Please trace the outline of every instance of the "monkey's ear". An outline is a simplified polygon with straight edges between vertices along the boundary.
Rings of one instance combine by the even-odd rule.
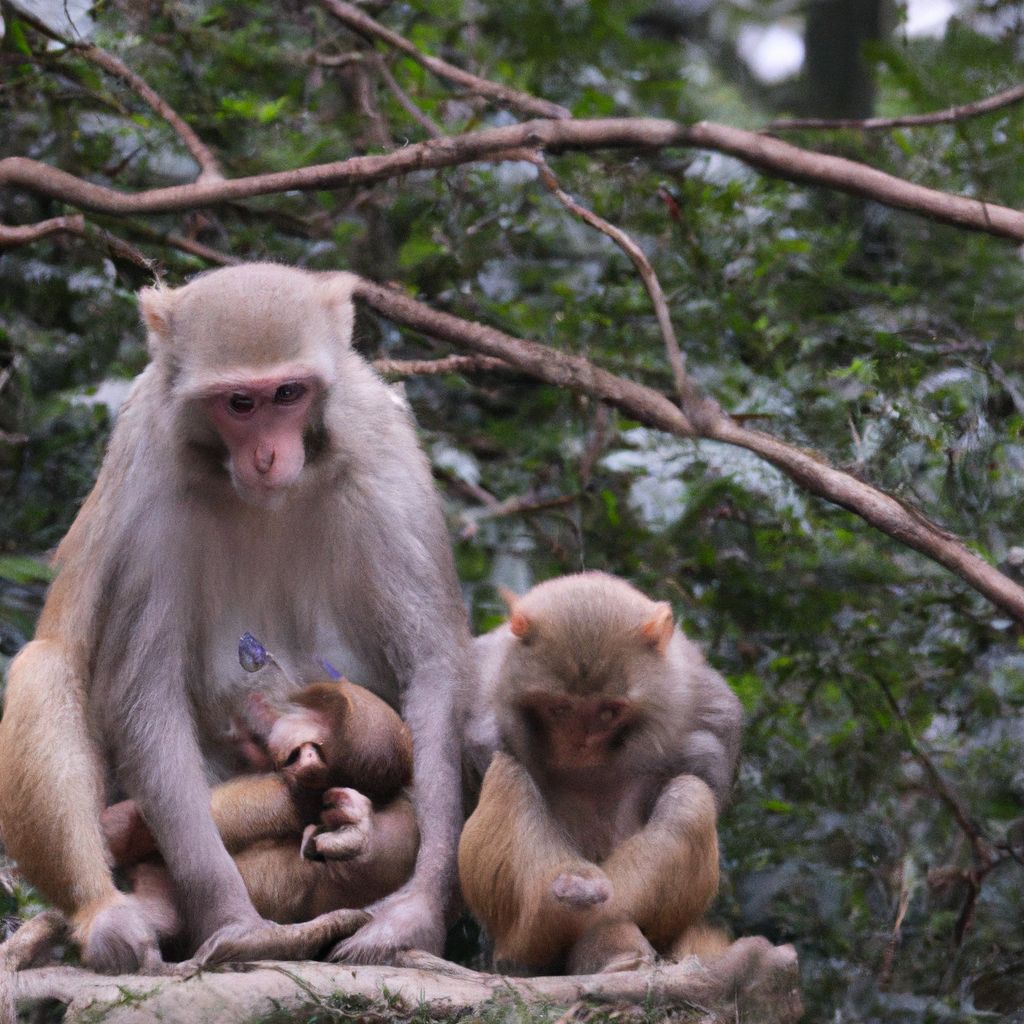
[[[659,602],[655,607],[654,612],[640,628],[640,633],[644,640],[661,653],[665,652],[674,632],[675,626],[674,617],[671,606],[666,602]]]
[[[533,629],[533,623],[519,607],[519,595],[505,587],[498,587],[498,592],[509,611],[509,626],[512,633],[517,639],[525,640],[529,637]]]
[[[345,272],[333,272],[322,275],[322,293],[324,303],[338,327],[338,338],[345,347],[351,343],[354,320],[354,311],[353,300],[355,287],[359,280],[355,275]]]
[[[150,333],[151,341],[151,348],[166,343],[170,337],[171,325],[172,290],[157,286],[142,289],[139,293],[139,303],[143,319]]]

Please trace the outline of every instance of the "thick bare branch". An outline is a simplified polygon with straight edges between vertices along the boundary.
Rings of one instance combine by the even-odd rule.
[[[478,356],[455,355],[437,359],[413,360],[378,359],[373,361],[373,365],[382,375],[398,377],[436,375],[455,373],[519,372],[517,368],[500,359]]]
[[[621,118],[584,120],[539,120],[424,141],[387,154],[359,156],[338,162],[217,182],[205,181],[130,194],[88,182],[40,162],[18,156],[0,160],[0,186],[15,187],[69,203],[81,209],[120,215],[180,211],[256,196],[283,192],[348,187],[397,177],[413,171],[510,158],[513,151],[526,149],[550,151],[631,148],[656,149],[682,145],[723,152],[781,178],[830,187],[924,215],[941,222],[1024,242],[1024,212],[927,188],[845,158],[805,150],[765,135],[708,122],[685,126],[659,119]]]
[[[768,124],[764,130],[769,132],[791,130],[816,129],[850,129],[864,131],[878,131],[898,128],[924,126],[954,123],[989,113],[1020,102],[1024,99],[1024,83],[973,102],[929,113],[886,118],[852,119],[778,119]]]
[[[324,6],[350,29],[367,38],[379,40],[407,55],[435,75],[470,91],[494,100],[500,104],[530,116],[546,118],[571,118],[570,111],[559,105],[506,86],[481,78],[443,60],[425,54],[407,39],[382,25],[358,8],[342,0],[322,0]]]
[[[745,427],[723,415],[701,431],[663,394],[599,368],[581,356],[566,354],[430,308],[399,292],[362,279],[357,287],[356,296],[386,317],[431,336],[500,359],[545,382],[593,396],[627,413],[631,417],[681,437],[706,437],[750,450],[784,472],[804,489],[853,512],[874,527],[946,567],[1020,622],[1024,622],[1024,589],[982,559],[957,538],[887,494],[829,465],[820,455],[789,445],[767,434]]]

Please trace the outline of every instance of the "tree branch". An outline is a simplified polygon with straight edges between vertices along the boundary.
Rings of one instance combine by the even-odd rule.
[[[356,285],[356,297],[389,319],[439,339],[502,360],[547,383],[589,395],[622,410],[632,418],[681,437],[703,437],[748,449],[780,469],[803,489],[857,514],[872,526],[944,566],[1018,621],[1024,622],[1024,589],[972,552],[963,542],[891,496],[829,465],[822,456],[787,444],[763,432],[747,429],[724,415],[701,430],[661,392],[612,374],[580,356],[560,352],[433,309],[394,290],[363,279]]]
[[[82,209],[119,215],[181,211],[272,193],[349,187],[394,178],[413,171],[514,158],[510,150],[585,151],[614,148],[660,149],[675,146],[687,146],[727,153],[755,167],[785,179],[825,186],[921,214],[934,220],[1024,242],[1024,212],[917,185],[855,161],[803,149],[754,132],[704,121],[687,127],[664,119],[613,118],[586,120],[539,120],[424,141],[387,154],[359,156],[338,162],[221,181],[207,181],[129,193],[92,183],[24,156],[0,159],[0,186],[14,187],[62,201]]]
[[[60,216],[32,224],[15,226],[0,224],[0,250],[16,248],[55,234],[70,234],[80,236],[84,234],[85,218],[80,214]]]
[[[85,59],[122,81],[145,102],[173,129],[200,167],[199,180],[223,180],[223,174],[215,157],[194,131],[160,95],[140,76],[114,55],[93,44],[79,42],[63,36],[22,6],[18,7],[18,18],[32,25],[34,29],[44,36],[65,46],[69,52],[77,52]]]
[[[342,0],[322,0],[324,7],[350,29],[366,38],[379,40],[407,55],[436,76],[530,116],[546,118],[571,118],[571,112],[564,107],[509,87],[481,78],[443,60],[423,53],[410,41],[376,21],[357,7]]]
[[[767,132],[812,129],[850,129],[864,131],[878,131],[906,127],[913,127],[953,123],[986,114],[1020,102],[1024,99],[1024,83],[976,101],[929,113],[886,118],[852,119],[778,119],[771,122],[763,130]]]
[[[375,359],[371,364],[382,375],[400,377],[434,375],[443,375],[455,373],[519,372],[517,368],[500,359],[478,356],[455,355],[437,359],[413,360]]]
[[[210,181],[223,180],[224,175],[216,158],[195,132],[159,94],[143,79],[114,55],[92,44],[69,44],[70,48],[77,51],[86,59],[122,81],[145,102],[173,129],[200,167],[199,181]]]
[[[722,414],[716,402],[703,395],[686,371],[684,355],[680,349],[665,296],[653,267],[643,251],[627,233],[578,203],[562,189],[555,175],[541,157],[535,156],[530,159],[538,168],[541,181],[566,209],[614,241],[628,256],[639,273],[653,305],[677,392],[685,414],[691,421],[702,424]]]

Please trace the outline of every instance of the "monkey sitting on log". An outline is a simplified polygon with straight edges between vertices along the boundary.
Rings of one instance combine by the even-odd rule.
[[[396,890],[412,875],[419,839],[414,809],[405,791],[412,781],[412,742],[408,728],[386,703],[368,691],[345,680],[311,684],[293,696],[282,714],[254,693],[241,729],[241,743],[256,766],[274,770],[239,776],[212,789],[211,812],[227,849],[233,856],[256,910],[266,919],[284,924],[303,921],[339,908],[362,908]],[[160,939],[175,938],[182,929],[176,914],[173,887],[150,832],[133,800],[107,807],[101,821],[115,864],[126,869],[133,894],[142,904]]]
[[[505,594],[511,615],[505,624],[476,641],[484,686],[469,729],[470,754],[481,770],[492,750],[477,807],[462,832],[459,854],[460,879],[466,902],[495,942],[495,961],[504,968],[577,973],[632,969],[653,962],[656,953],[672,957],[721,951],[725,938],[703,924],[703,916],[716,891],[719,878],[717,816],[731,785],[739,748],[742,708],[723,678],[707,664],[699,649],[675,627],[670,605],[652,601],[624,581],[597,571],[543,582],[521,598]]]
[[[152,358],[120,410],[97,481],[54,557],[58,569],[34,636],[11,663],[0,727],[0,829],[6,849],[28,881],[66,916],[86,966],[118,974],[152,962],[158,945],[143,905],[115,886],[99,820],[111,789],[137,800],[175,884],[190,948],[203,964],[260,954],[301,960],[333,934],[338,959],[384,962],[408,947],[441,953],[456,886],[455,849],[461,824],[459,693],[474,686],[469,629],[442,511],[410,415],[352,346],[356,277],[250,263],[211,271],[179,288],[147,288],[139,296]],[[401,710],[413,733],[419,850],[412,878],[373,908],[372,920],[352,933],[353,911],[284,927],[260,917],[211,817],[209,784],[237,773],[224,759],[223,734],[254,687],[221,640],[251,627],[267,639],[288,672],[261,689],[280,700],[323,675],[316,659],[325,657]]]

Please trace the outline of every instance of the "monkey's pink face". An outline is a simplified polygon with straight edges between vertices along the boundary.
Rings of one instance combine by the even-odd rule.
[[[212,423],[228,450],[231,475],[236,487],[245,494],[257,497],[268,497],[292,485],[299,477],[305,465],[304,435],[319,385],[314,379],[283,379],[251,380],[207,397],[207,407]]]

